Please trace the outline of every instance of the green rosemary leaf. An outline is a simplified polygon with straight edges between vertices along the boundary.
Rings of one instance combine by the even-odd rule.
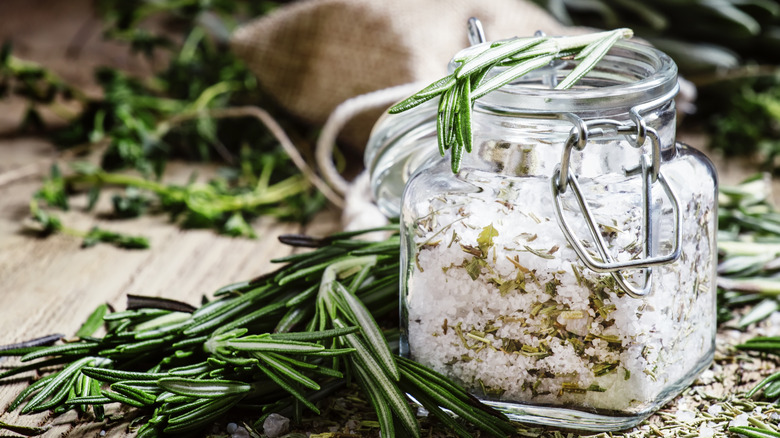
[[[344,377],[343,373],[336,369],[317,365],[312,371],[313,372],[320,375],[338,378],[340,379]]]
[[[388,111],[392,114],[400,113],[417,106],[445,92],[455,84],[455,75],[448,75],[438,80],[427,86],[412,96],[391,107]]]
[[[123,344],[115,348],[113,351],[120,354],[129,355],[133,355],[148,351],[152,351],[169,345],[176,338],[172,335],[161,338],[145,340],[133,343]]]
[[[90,379],[90,388],[89,395],[96,397],[102,397],[101,390],[101,384],[98,380],[94,379]],[[104,409],[102,405],[103,403],[98,404],[92,404],[93,413],[98,421],[103,421],[104,417]]]
[[[556,57],[553,55],[546,55],[523,61],[486,80],[474,90],[472,92],[472,100],[475,100],[483,96],[532,71],[545,66],[549,64]]]
[[[153,396],[155,400],[160,394],[164,392],[159,386],[156,381],[142,381],[126,380],[122,381],[116,382],[111,385],[111,389],[114,389],[114,386],[131,388],[135,390],[143,392]]]
[[[302,306],[289,308],[285,314],[279,321],[273,331],[281,333],[290,332],[295,327],[313,314],[313,307],[303,307]],[[283,307],[287,307],[287,303],[283,303]]]
[[[454,145],[456,141],[457,133],[457,122],[456,118],[458,107],[459,96],[461,89],[457,85],[449,89],[444,113],[446,128],[447,128],[445,132],[447,134],[446,139],[449,144]]]
[[[83,396],[81,397],[77,397],[66,399],[65,403],[69,405],[101,405],[115,402],[115,400],[102,396]]]
[[[75,396],[74,388],[79,375],[79,373],[77,372],[72,374],[70,378],[58,390],[53,393],[47,401],[41,403],[30,409],[30,413],[42,412],[48,410],[55,409],[63,412],[70,408],[62,404],[69,396]],[[29,405],[24,407],[26,408],[30,405]]]
[[[195,409],[212,402],[212,399],[194,399],[190,397],[181,397],[184,401],[179,404],[176,403],[173,398],[160,396],[157,400],[159,402],[166,402],[158,410],[159,415],[176,416]],[[164,393],[166,395],[173,393]]]
[[[357,332],[361,329],[356,326],[348,326],[348,327],[329,329],[329,330],[305,332],[283,333],[274,333],[269,336],[275,340],[302,341],[318,341],[330,339]]]
[[[510,66],[515,64],[516,62],[549,55],[553,55],[558,59],[568,56],[572,56],[578,52],[570,50],[563,50],[559,44],[562,39],[560,38],[550,38],[545,41],[525,51],[520,52],[506,59],[501,65]],[[580,45],[584,46],[587,44],[582,44]]]
[[[766,386],[771,384],[776,381],[780,380],[780,372],[776,372],[764,379],[760,382],[752,389],[746,394],[746,397],[750,397],[754,396],[757,392]]]
[[[213,293],[213,296],[218,297],[229,294],[243,292],[247,291],[255,286],[251,280],[249,281],[243,281],[230,284],[220,288]]]
[[[269,356],[277,360],[283,361],[300,368],[311,370],[317,369],[318,365],[311,363],[298,360],[288,356],[276,353],[264,353],[264,355]]]
[[[310,389],[316,390],[320,390],[320,385],[311,379],[305,376],[290,366],[270,355],[255,351],[254,356],[261,360],[281,374]]]
[[[775,381],[766,387],[764,391],[764,396],[768,399],[773,400],[771,399],[776,399],[780,394],[780,381]]]
[[[335,259],[329,260],[310,267],[304,268],[285,276],[281,278],[274,278],[280,287],[286,284],[296,280],[302,279],[308,276],[319,275],[327,268],[337,264],[340,262],[347,262],[351,260],[348,256]]]
[[[736,426],[734,427],[729,427],[729,432],[741,434],[749,438],[780,438],[780,433],[774,431],[748,426]]]
[[[749,344],[758,342],[760,343],[769,342],[773,342],[780,343],[780,336],[757,336],[747,340],[745,344],[749,345]]]
[[[41,348],[34,352],[29,353],[23,356],[20,360],[24,362],[48,356],[66,356],[87,354],[101,345],[96,342],[77,342],[74,343]],[[3,354],[11,355],[13,353],[3,352]]]
[[[459,95],[458,126],[463,145],[467,153],[471,153],[473,144],[472,127],[472,109],[471,88],[471,82],[468,78],[462,81],[462,88]]]
[[[104,303],[98,306],[97,307],[82,325],[75,335],[76,337],[81,338],[91,336],[103,325],[103,318],[108,312],[108,305]]]
[[[208,372],[210,368],[206,361],[180,367],[172,368],[168,370],[168,374],[174,376],[189,376],[202,374]]]
[[[773,354],[780,355],[780,342],[775,342],[768,341],[764,342],[750,342],[742,344],[736,346],[736,348],[743,350],[747,350],[763,352]]]
[[[330,349],[319,351],[321,352],[308,353],[307,356],[322,357],[335,357],[350,354],[356,351],[354,348],[330,348]]]
[[[373,267],[370,265],[366,265],[355,275],[352,278],[347,288],[352,294],[356,293],[360,286],[365,283]]]
[[[560,52],[582,49],[594,43],[614,36],[614,34],[618,34],[620,38],[627,39],[631,38],[633,35],[633,30],[626,28],[621,28],[613,30],[581,35],[570,37],[554,38]]]
[[[233,339],[225,342],[225,346],[236,351],[253,352],[272,352],[296,354],[303,354],[316,352],[320,352],[326,348],[322,345],[306,342],[282,340],[275,340],[268,337],[250,336],[243,338]]]
[[[39,390],[44,386],[48,384],[57,374],[53,374],[39,379],[22,390],[17,396],[9,405],[6,410],[7,412],[11,412],[17,409],[20,405],[24,401],[35,392]]]
[[[444,156],[446,151],[449,147],[446,141],[445,134],[445,127],[444,116],[443,112],[438,112],[436,117],[436,121],[437,129],[436,128],[437,136],[437,143],[440,156]],[[442,98],[442,103],[444,100]]]
[[[411,360],[402,357],[398,357],[399,365],[401,369],[405,369],[407,373],[413,373],[423,379],[439,386],[445,389],[449,393],[466,402],[473,402],[477,400],[463,388],[454,384],[442,375]],[[498,413],[490,408],[489,411]]]
[[[151,405],[156,401],[156,396],[131,385],[119,382],[118,382],[111,385],[110,389],[115,392],[135,400],[144,405]]]
[[[200,430],[206,425],[221,417],[241,400],[242,397],[233,397],[214,399],[198,408],[176,417],[172,417],[168,419],[168,424],[163,430],[165,433],[178,434]]]
[[[319,409],[300,392],[282,377],[272,370],[260,364],[256,366],[273,381],[305,406],[318,415],[320,414]]]
[[[316,264],[330,259],[334,259],[338,256],[344,254],[344,250],[332,244],[329,246],[323,247],[311,252],[303,252],[281,257],[270,259],[274,263],[286,263],[289,265],[280,269],[279,273],[289,273],[301,268],[301,267]],[[276,281],[283,275],[275,277]]]
[[[189,313],[179,312],[172,312],[170,313],[138,324],[133,327],[135,340],[146,340],[156,338],[164,337],[174,332],[178,332],[190,326],[191,322],[191,317]]]
[[[0,429],[9,431],[25,436],[36,436],[41,435],[47,432],[50,428],[45,428],[15,425],[0,421]]]
[[[454,402],[443,395],[442,388],[425,382],[412,373],[402,370],[403,376],[413,385],[441,406],[451,410],[457,415],[493,435],[499,437],[507,435],[507,431],[497,427],[494,422],[479,415],[468,406],[458,402]]]
[[[459,67],[455,71],[455,75],[457,79],[461,79],[485,67],[496,63],[518,52],[525,50],[538,44],[546,40],[546,38],[537,37],[533,38],[515,38],[499,46],[492,47],[482,52],[467,60]]]
[[[251,386],[243,382],[226,380],[205,380],[173,377],[158,379],[157,383],[160,387],[175,394],[192,397],[212,399],[248,393],[251,389]]]
[[[116,321],[126,319],[133,319],[150,318],[164,315],[170,312],[160,309],[141,309],[137,310],[130,310],[110,313],[104,316],[104,321]]]
[[[146,407],[144,403],[133,398],[126,396],[122,394],[106,390],[102,390],[101,393],[104,397],[116,402],[130,406],[135,407],[141,408]]]
[[[360,328],[362,334],[365,338],[369,347],[385,370],[396,380],[400,379],[400,375],[394,357],[380,328],[368,310],[361,301],[350,292],[339,282],[333,282],[333,291],[347,304],[350,317]]]
[[[587,56],[581,57],[582,53],[574,58],[581,59],[580,63],[554,88],[561,90],[570,88],[586,74],[592,70],[595,66],[607,53],[618,40],[622,38],[622,30],[615,30],[608,37],[601,41],[585,48],[582,52],[587,52]]]
[[[436,401],[423,392],[415,391],[416,388],[404,381],[401,382],[401,387],[406,393],[413,394],[413,396],[426,410],[440,421],[457,435],[462,438],[472,438],[472,435],[449,414],[444,412]]]
[[[242,297],[236,300],[236,303],[224,306],[218,311],[210,315],[210,319],[202,318],[199,323],[189,326],[182,332],[186,336],[196,336],[218,327],[224,326],[229,321],[233,321],[236,316],[242,313],[246,310],[252,307],[252,302],[247,299],[240,301]],[[193,322],[199,322],[193,317]]]
[[[396,436],[395,433],[392,415],[392,410],[383,396],[383,392],[373,379],[371,379],[369,374],[360,363],[354,363],[354,369],[360,383],[365,389],[371,403],[375,410],[380,427],[381,435],[389,437]]]
[[[350,256],[357,257],[369,255],[392,255],[394,260],[400,244],[400,236],[392,236],[381,242],[371,243],[367,245],[363,244],[361,248],[350,251]]]
[[[414,95],[420,98],[431,97],[438,96],[446,91],[454,85],[456,81],[456,74],[450,74],[438,80],[427,86]]]
[[[285,306],[290,308],[295,307],[316,296],[319,286],[318,284],[314,284],[308,288],[286,301]]]
[[[252,312],[221,326],[216,333],[222,333],[220,332],[231,330],[235,328],[247,326],[253,322],[265,317],[277,311],[278,310],[286,308],[286,302],[281,300],[262,307]]]
[[[455,174],[459,172],[460,166],[462,159],[463,149],[462,142],[457,142],[453,144],[451,154],[451,171]],[[457,133],[460,134],[460,130],[458,130]]]
[[[756,305],[738,321],[738,328],[744,328],[756,322],[763,320],[776,311],[780,309],[780,302],[774,298],[766,298]]]
[[[155,381],[162,378],[168,377],[169,373],[149,373],[130,371],[117,370],[113,369],[97,367],[87,367],[82,368],[81,372],[86,375],[97,380],[107,382],[117,382],[126,380],[141,381]]]
[[[22,409],[23,414],[34,412],[39,405],[43,404],[44,401],[53,396],[72,380],[70,379],[83,368],[96,359],[89,357],[85,357],[72,363],[56,374],[54,378],[49,381]],[[67,388],[64,392],[63,399],[67,394]]]
[[[415,437],[419,437],[420,433],[415,417],[399,388],[389,377],[386,372],[369,350],[356,334],[350,334],[345,336],[345,340],[349,346],[355,349],[355,358],[364,368],[368,377],[374,380],[381,390],[389,404],[399,419],[406,430],[408,432]],[[342,322],[337,319],[332,322],[336,327],[345,326]]]

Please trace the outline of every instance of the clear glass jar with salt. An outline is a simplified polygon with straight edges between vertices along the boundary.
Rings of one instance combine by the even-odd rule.
[[[574,66],[574,61],[563,61],[537,71],[477,100],[473,107],[474,152],[464,155],[459,173],[453,175],[448,158],[437,155],[434,101],[402,114],[385,116],[375,127],[365,155],[375,197],[385,214],[402,218],[402,354],[455,379],[481,399],[519,421],[598,431],[624,429],[637,424],[689,385],[713,360],[715,331],[716,177],[712,164],[702,153],[675,141],[675,95],[678,89],[676,67],[669,57],[651,47],[622,41],[574,88],[563,92],[550,88]],[[464,50],[457,58],[485,48],[479,45]]]

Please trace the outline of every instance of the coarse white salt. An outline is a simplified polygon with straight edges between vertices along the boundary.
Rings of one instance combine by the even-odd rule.
[[[477,171],[462,171],[459,177],[476,188],[467,192],[440,193],[413,206],[416,211],[425,212],[407,225],[409,256],[404,298],[408,352],[413,359],[451,377],[481,397],[492,400],[593,409],[600,411],[642,412],[686,382],[710,360],[714,347],[713,259],[715,223],[713,182],[702,175],[685,175],[698,183],[693,185],[669,178],[681,200],[682,220],[682,257],[674,262],[652,268],[652,293],[637,299],[626,294],[610,275],[591,271],[584,265],[561,231],[551,199],[549,178],[523,178],[519,181]],[[642,256],[642,211],[637,206],[642,183],[636,178],[611,173],[592,178],[580,178],[583,192],[616,260],[630,260]],[[661,213],[654,217],[658,232],[656,253],[669,253],[674,225],[668,200],[657,193],[652,202]],[[572,198],[563,198],[564,209],[576,236],[588,241],[589,231]],[[628,269],[623,273],[630,282],[640,282],[641,271]]]
[[[723,411],[723,407],[722,406],[718,404],[714,404],[714,405],[709,406],[707,412],[711,415],[716,416],[720,415]]]
[[[729,423],[729,427],[740,427],[749,426],[749,420],[748,422],[749,414],[745,413],[737,415],[733,420],[732,419]]]
[[[699,438],[711,438],[715,436],[716,430],[713,424],[709,422],[705,423],[702,423],[699,428]]]
[[[696,418],[696,413],[692,411],[682,410],[684,411],[677,411],[675,415],[675,418],[679,421],[690,424],[694,422]]]

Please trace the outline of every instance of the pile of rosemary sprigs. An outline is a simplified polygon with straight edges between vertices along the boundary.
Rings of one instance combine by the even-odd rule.
[[[254,105],[273,106],[259,88],[252,72],[229,50],[227,36],[236,16],[247,18],[260,15],[276,7],[277,2],[230,0],[211,2],[192,0],[162,2],[99,0],[94,3],[105,27],[104,37],[126,42],[132,51],[143,54],[152,66],[166,63],[151,77],[140,79],[113,68],[99,68],[94,76],[103,93],[97,99],[70,85],[45,68],[13,56],[11,40],[4,43],[0,52],[0,98],[22,98],[28,105],[19,130],[44,135],[71,157],[100,156],[97,165],[79,163],[68,170],[55,167],[42,187],[34,196],[30,211],[44,233],[62,232],[83,237],[85,247],[101,241],[128,248],[146,247],[149,243],[142,236],[126,236],[100,229],[86,231],[69,229],[57,216],[56,210],[68,210],[68,198],[77,192],[88,192],[90,211],[106,186],[125,190],[112,196],[114,218],[128,218],[151,212],[164,212],[183,227],[212,228],[226,235],[252,237],[256,235],[248,221],[262,214],[285,220],[304,222],[324,206],[324,197],[298,169],[272,133],[274,117]],[[159,181],[168,162],[173,159],[221,163],[219,173],[207,183],[170,184]],[[40,113],[45,107],[64,118],[64,127],[46,127]],[[295,123],[288,117],[282,117],[286,123]],[[295,131],[305,131],[296,124]]]

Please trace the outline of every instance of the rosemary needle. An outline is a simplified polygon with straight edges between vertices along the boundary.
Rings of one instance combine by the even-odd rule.
[[[406,111],[439,96],[437,121],[438,145],[441,156],[451,149],[451,166],[453,173],[459,172],[463,151],[471,152],[472,146],[471,122],[472,106],[477,99],[532,71],[547,66],[552,60],[570,57],[580,62],[558,85],[555,89],[568,89],[594,68],[618,40],[631,37],[634,33],[629,29],[617,29],[612,31],[567,37],[550,37],[516,38],[494,43],[479,53],[455,61],[459,64],[454,73],[434,82],[420,91],[390,108],[389,112],[393,114]],[[498,66],[502,69],[491,77],[489,73]]]

